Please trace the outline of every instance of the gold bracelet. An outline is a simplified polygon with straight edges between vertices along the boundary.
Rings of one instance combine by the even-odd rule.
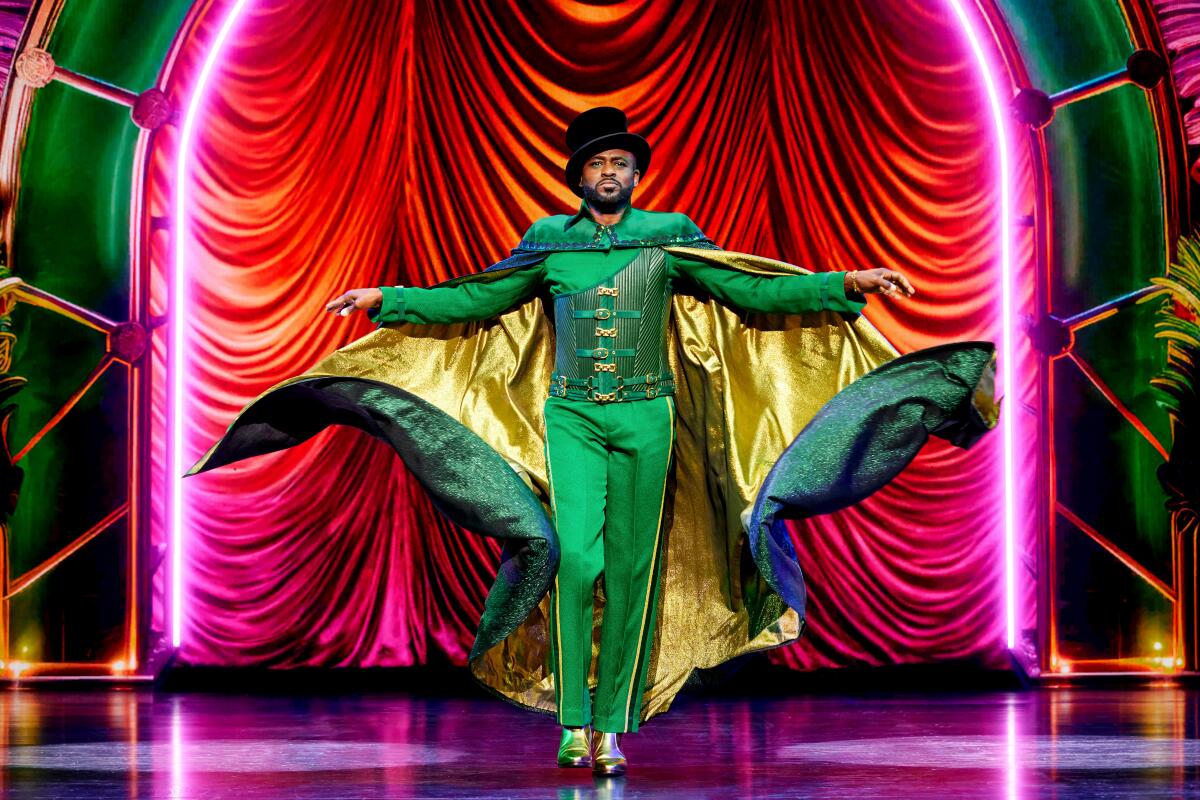
[[[852,291],[855,294],[862,294],[862,293],[857,283],[856,276],[856,271],[851,271],[848,273],[850,279]]]

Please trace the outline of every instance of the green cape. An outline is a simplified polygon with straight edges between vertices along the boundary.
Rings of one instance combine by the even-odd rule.
[[[989,387],[994,347],[981,342],[946,345],[897,358],[894,349],[865,319],[826,312],[798,315],[742,314],[704,296],[675,295],[670,325],[669,360],[677,380],[677,444],[664,523],[664,558],[657,624],[642,705],[642,720],[666,710],[693,671],[794,640],[804,630],[804,582],[784,520],[834,511],[859,501],[898,474],[932,433],[966,448],[996,422]],[[470,659],[471,673],[494,692],[523,706],[553,712],[555,693],[548,659],[547,594],[558,560],[558,542],[549,520],[542,410],[554,361],[554,333],[541,296],[488,321],[437,325],[386,325],[322,359],[306,372],[277,384],[247,405],[188,475],[299,444],[332,424],[351,425],[392,446],[444,515],[474,534],[493,537],[504,545],[495,581],[487,598]],[[746,272],[788,275],[805,271],[767,258],[717,250],[701,236],[682,242],[672,236],[637,246],[663,246],[674,254]],[[586,245],[523,242],[510,258],[480,273],[446,283],[488,280],[502,270],[527,268],[558,249],[584,249]],[[602,581],[597,595],[595,649],[603,612]]]

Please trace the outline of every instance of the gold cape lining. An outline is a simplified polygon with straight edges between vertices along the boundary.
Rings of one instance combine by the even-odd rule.
[[[675,462],[664,519],[664,554],[657,619],[641,713],[643,721],[666,710],[694,670],[714,667],[737,656],[785,644],[801,635],[803,620],[788,607],[755,636],[745,598],[770,595],[749,554],[741,518],[775,461],[817,411],[843,387],[897,355],[895,350],[865,318],[825,312],[796,315],[740,313],[704,296],[679,295],[673,297],[668,339],[669,363],[676,377],[677,432]],[[319,376],[365,378],[395,385],[437,407],[482,438],[518,471],[549,510],[542,410],[554,364],[554,334],[546,298],[539,296],[492,320],[470,323],[384,326],[320,360],[307,372],[276,385],[265,394],[299,380]],[[492,691],[525,707],[550,712],[555,710],[554,678],[549,668],[548,597],[506,639],[470,663],[471,673]],[[731,269],[760,274],[794,274],[806,271],[784,263],[747,254],[698,248],[666,247],[668,252]],[[591,679],[594,685],[603,597],[602,580],[597,591]]]

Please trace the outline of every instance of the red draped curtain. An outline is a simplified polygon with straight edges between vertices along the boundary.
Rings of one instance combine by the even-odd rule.
[[[996,154],[987,102],[959,27],[944,4],[891,0],[737,3],[641,0],[596,4],[567,0],[427,0],[351,3],[334,0],[251,0],[212,79],[211,94],[200,114],[192,189],[186,461],[200,456],[247,400],[371,329],[365,318],[329,318],[321,305],[344,289],[397,283],[424,285],[480,269],[505,255],[533,219],[574,209],[578,200],[562,183],[565,126],[575,113],[593,105],[619,105],[654,147],[654,163],[634,198],[639,207],[687,212],[718,244],[822,270],[882,266],[905,270],[920,290],[909,302],[872,301],[866,315],[903,351],[959,339],[1000,339],[995,265],[999,248]],[[187,480],[184,660],[202,665],[381,666],[464,660],[499,556],[495,544],[451,529],[390,450],[355,432],[334,429],[297,448]],[[797,669],[997,655],[1003,631],[999,435],[968,452],[933,443],[895,483],[858,507],[795,528],[795,543],[809,580],[811,626],[805,640],[770,656]],[[227,3],[204,6],[167,79],[168,89],[182,103]],[[168,134],[156,140],[147,160],[147,215],[169,215],[175,144]],[[150,247],[157,306],[165,309],[169,248]],[[164,407],[158,404],[154,426],[162,442]]]

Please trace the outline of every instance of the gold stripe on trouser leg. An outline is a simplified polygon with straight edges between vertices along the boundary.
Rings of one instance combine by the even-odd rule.
[[[594,583],[603,569],[602,536],[606,487],[604,476],[607,459],[596,405],[592,403],[549,398],[545,407],[547,459],[555,526],[560,546],[560,559],[554,586],[553,609],[556,652],[554,662],[558,719],[564,726],[575,727],[590,724],[592,716],[588,679],[592,649]]]
[[[640,717],[640,703],[635,703],[651,641],[655,579],[659,566],[665,493],[674,437],[674,407],[670,397],[654,401],[609,407],[612,417],[608,430],[610,455],[605,540],[605,575],[606,603],[601,641],[600,670],[593,721],[598,729],[608,732],[636,731]]]
[[[556,709],[561,707],[561,682],[558,677],[562,674],[561,659],[561,630],[559,622],[559,615],[558,602],[559,596],[557,570],[556,570],[553,587],[551,591],[553,601],[550,605],[551,610],[552,640],[552,670],[554,675],[555,697]],[[551,509],[551,520],[553,525],[557,525],[557,507],[554,496],[553,472],[549,455],[549,438],[547,434],[544,443],[544,455],[547,471]]]
[[[630,717],[635,689],[640,689],[641,659],[648,656],[646,651],[650,634],[647,623],[653,591],[657,583],[658,562],[661,556],[661,537],[663,512],[665,505],[666,487],[674,441],[674,399],[668,396],[668,454],[661,481],[659,508],[655,526],[654,555],[652,560],[643,609],[641,624],[641,636],[639,642],[637,657],[631,679],[625,707],[625,725],[636,727],[636,720],[631,722]]]

